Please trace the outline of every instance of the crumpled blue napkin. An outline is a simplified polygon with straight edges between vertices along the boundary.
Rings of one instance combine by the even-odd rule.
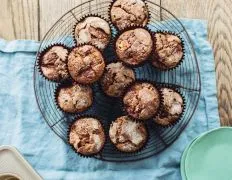
[[[197,110],[190,123],[178,139],[168,149],[157,155],[147,159],[135,162],[119,163],[104,162],[94,159],[87,159],[78,157],[69,147],[51,131],[43,119],[36,104],[33,88],[33,69],[35,58],[35,54],[39,46],[39,42],[24,40],[19,40],[8,42],[1,39],[0,42],[0,106],[0,145],[12,145],[18,148],[24,156],[39,173],[45,179],[50,179],[54,180],[63,179],[92,179],[121,179],[125,180],[134,179],[177,180],[181,179],[179,170],[181,154],[188,143],[199,134],[208,130],[219,126],[218,106],[216,95],[214,60],[211,47],[207,40],[207,30],[205,21],[197,20],[181,20],[188,31],[193,41],[199,62],[201,74],[202,86],[202,90],[200,99]]]

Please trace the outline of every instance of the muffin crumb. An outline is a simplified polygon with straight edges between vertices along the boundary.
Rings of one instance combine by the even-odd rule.
[[[67,63],[68,50],[64,47],[60,45],[54,45],[45,50],[46,52],[40,57],[39,61],[40,61],[39,65],[42,72],[45,77],[50,80],[57,81],[65,80],[65,79],[69,78],[69,75],[66,63]]]
[[[99,79],[102,75],[104,71],[105,65],[105,63],[102,55],[98,49],[93,46],[89,45],[84,45],[82,46],[74,47],[68,57],[68,69],[71,76],[76,82],[83,84],[89,84],[93,83]]]
[[[184,103],[183,99],[180,94],[172,89],[168,88],[162,88],[161,90],[163,97],[163,103],[162,108],[160,111],[160,112],[157,117],[154,118],[154,119],[156,123],[161,125],[164,126],[170,125],[174,123],[179,119],[181,114],[182,114],[184,107]]]
[[[72,124],[69,135],[69,143],[75,148],[78,153],[85,155],[91,155],[99,153],[103,147],[105,142],[105,137],[104,130],[101,124],[98,120],[94,118],[86,117],[87,118],[82,118],[78,119]]]
[[[152,39],[150,34],[146,29],[140,28],[134,28],[136,29],[126,31],[121,34],[116,41],[116,52],[119,58],[122,62],[124,62],[129,65],[138,65],[145,61],[151,53],[153,44]]]
[[[125,152],[134,152],[142,148],[145,144],[147,140],[148,136],[145,126],[141,123],[133,121],[127,116],[123,116],[118,118],[117,119],[117,120],[112,123],[110,127],[109,134],[111,141],[117,148],[119,150]]]
[[[136,83],[129,88],[125,95],[123,99],[123,104],[124,102],[125,109],[130,116],[136,119],[142,120],[146,120],[153,117],[157,112],[160,105],[160,97],[159,92],[152,84],[145,82],[141,82],[143,83]]]
[[[121,97],[126,87],[134,81],[135,81],[135,75],[133,70],[123,65],[122,63],[118,62],[116,63],[110,63],[110,64],[106,66],[106,70],[102,77],[101,84],[103,91],[108,95],[114,97]]]

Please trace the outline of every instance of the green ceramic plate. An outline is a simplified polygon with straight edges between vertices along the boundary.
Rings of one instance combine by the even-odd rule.
[[[208,132],[204,133],[200,135],[194,139],[193,140],[185,149],[182,155],[181,160],[180,168],[181,172],[182,180],[187,180],[186,174],[185,171],[185,161],[187,153],[192,144],[199,138],[205,134]]]
[[[186,156],[184,164],[185,168],[186,179],[191,180],[232,180],[232,128],[225,127],[223,128],[219,128],[211,131],[203,135],[195,140],[191,145],[187,151],[185,156]]]
[[[185,172],[185,161],[187,153],[190,147],[197,138],[195,138],[185,149],[182,155],[181,160],[180,168],[182,180],[187,180],[187,178]]]
[[[187,180],[186,174],[185,171],[185,162],[186,156],[188,152],[189,149],[194,142],[203,135],[205,134],[205,133],[200,135],[194,139],[193,140],[185,149],[182,155],[181,160],[180,168],[181,172],[182,180]]]

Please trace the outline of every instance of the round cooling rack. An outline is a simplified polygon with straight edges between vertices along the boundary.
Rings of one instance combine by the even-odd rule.
[[[153,31],[169,31],[174,32],[180,36],[184,43],[185,55],[183,62],[175,69],[168,71],[160,71],[154,68],[148,63],[140,67],[135,69],[137,79],[147,79],[161,84],[166,83],[176,87],[181,93],[184,96],[186,105],[185,110],[179,122],[174,126],[167,128],[162,128],[156,125],[151,121],[146,121],[150,137],[146,146],[139,152],[132,154],[118,152],[113,146],[107,138],[107,140],[104,148],[100,155],[96,155],[95,158],[108,161],[116,161],[118,162],[133,161],[147,158],[162,151],[171,145],[179,136],[191,119],[196,109],[199,100],[201,87],[200,74],[198,64],[191,40],[183,25],[181,23],[171,12],[150,1],[146,1],[148,7],[150,12],[150,20],[147,26]],[[111,1],[108,0],[97,3],[93,1],[88,1],[72,9],[62,16],[51,28],[47,33],[42,41],[38,53],[48,46],[54,43],[62,43],[70,47],[74,46],[74,41],[72,37],[72,29],[76,22],[83,16],[87,14],[97,14],[102,16],[109,20],[108,12]],[[67,143],[67,133],[68,127],[73,120],[73,116],[62,112],[57,108],[54,99],[54,91],[58,84],[44,79],[39,72],[36,61],[34,69],[34,88],[38,106],[45,120],[51,129],[61,138]],[[108,134],[110,123],[122,114],[122,111],[119,107],[120,101],[107,97],[102,93],[98,83],[94,83],[93,88],[95,95],[95,100],[93,106],[83,114],[90,114],[99,116],[106,128],[106,134]],[[105,58],[108,62],[116,58],[112,50],[113,45],[110,45],[104,52]],[[113,37],[117,33],[114,29]]]

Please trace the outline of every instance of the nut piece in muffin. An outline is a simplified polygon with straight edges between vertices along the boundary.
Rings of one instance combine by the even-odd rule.
[[[80,44],[87,43],[94,45],[100,49],[104,49],[109,42],[111,37],[111,30],[109,24],[103,19],[99,17],[89,16],[91,17],[87,17],[80,22],[77,23],[75,27],[75,30],[74,35],[78,45]]]
[[[116,41],[116,52],[120,60],[121,61],[129,65],[138,65],[145,61],[151,53],[153,44],[152,39],[150,34],[146,29],[140,28],[137,28],[123,32]]]
[[[128,114],[130,116],[136,119],[142,120],[146,120],[153,117],[157,112],[160,105],[160,96],[159,92],[152,84],[145,82],[137,82],[131,86],[127,91],[124,97],[123,98],[124,107]]]
[[[148,135],[147,131],[143,123],[136,122],[131,120],[128,116],[124,116],[117,118],[117,120],[112,123],[110,127],[109,134],[111,141],[116,147],[119,150],[123,152],[133,152],[137,151],[143,147],[147,141]]]
[[[144,26],[147,24],[149,15],[148,13],[148,9],[144,1],[140,0],[116,0],[113,4],[110,11],[111,22],[117,26],[119,30],[121,30],[132,25],[139,25]]]
[[[162,126],[166,126],[174,124],[180,117],[183,112],[184,108],[184,102],[182,96],[177,92],[172,89],[168,88],[162,88],[161,91],[163,98],[163,103],[159,113],[154,119],[154,121],[158,124]]]
[[[45,52],[42,52],[39,60],[39,64],[41,71],[46,78],[53,81],[61,81],[66,79],[69,78],[69,75],[66,62],[67,64],[68,49],[64,47],[61,45],[54,45],[45,50]]]
[[[111,63],[106,66],[106,70],[101,80],[101,85],[104,92],[108,95],[114,97],[121,97],[126,87],[130,84],[135,81],[135,75],[133,70],[132,69],[125,66],[120,62],[116,62],[118,63]]]
[[[71,126],[69,134],[69,142],[75,149],[80,154],[88,156],[88,155],[92,155],[96,154],[100,152],[104,146],[105,140],[105,135],[104,130],[101,124],[97,119],[90,117],[85,117],[83,118],[77,119]]]
[[[162,70],[167,70],[175,67],[179,64],[182,59],[184,54],[182,41],[181,40],[178,36],[168,33],[155,33],[154,42],[154,53],[152,56],[152,62],[153,66]]]
[[[102,75],[104,71],[105,65],[105,63],[103,57],[101,53],[98,49],[91,45],[83,45],[81,46],[75,47],[71,52],[68,57],[68,69],[71,76],[76,82],[83,84],[89,84],[93,83],[99,79]]]
[[[59,87],[58,88],[56,94],[56,100],[59,107],[65,112],[71,113],[82,112],[91,106],[93,102],[93,94],[92,89],[88,86],[83,85],[75,83],[72,84]]]

